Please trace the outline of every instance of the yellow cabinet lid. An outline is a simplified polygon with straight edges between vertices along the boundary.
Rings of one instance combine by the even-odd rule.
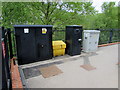
[[[53,50],[54,49],[66,48],[66,44],[61,40],[57,41],[52,41]]]

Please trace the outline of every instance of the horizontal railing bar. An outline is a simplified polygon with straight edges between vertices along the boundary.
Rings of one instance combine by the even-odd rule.
[[[120,29],[98,29],[101,31],[120,31]],[[65,29],[53,29],[53,31],[65,31]],[[97,29],[82,29],[85,30],[99,30]]]

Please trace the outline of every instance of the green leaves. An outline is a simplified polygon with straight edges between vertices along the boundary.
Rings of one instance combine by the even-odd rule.
[[[30,15],[30,10],[27,4],[26,3],[16,2],[12,3],[14,2],[5,2],[1,5],[3,5],[2,10],[3,25],[4,26],[8,27],[12,27],[12,25],[17,24],[27,24],[28,21],[29,23]]]
[[[114,2],[110,2],[110,3],[107,2],[103,3],[102,7],[103,13],[98,13],[98,15],[96,10],[95,12],[95,8],[92,6],[92,2],[65,2],[61,3],[51,2],[44,3],[46,2],[3,2],[2,13],[3,22],[3,26],[8,27],[12,27],[12,25],[17,24],[37,24],[46,25],[50,24],[55,26],[53,27],[65,27],[65,25],[72,25],[76,24],[79,25],[83,25],[84,28],[114,28],[118,27],[118,7],[116,7]]]
[[[85,17],[88,15],[92,15],[96,13],[96,12],[92,6],[92,3],[88,2],[62,2],[64,3],[56,2],[46,2],[48,3],[42,2],[5,2],[3,3],[2,14],[3,22],[3,26],[8,27],[12,27],[12,25],[17,24],[42,24],[46,25],[51,24],[55,26],[56,27],[64,27],[66,25],[77,24],[79,25],[84,23],[81,22],[85,21]]]
[[[101,28],[105,29],[118,28],[118,8],[119,7],[115,6],[115,2],[104,2],[102,6],[102,13],[99,13],[95,15],[94,21],[95,23],[94,24],[94,28]]]

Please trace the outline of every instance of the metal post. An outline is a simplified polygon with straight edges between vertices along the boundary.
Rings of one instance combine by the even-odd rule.
[[[16,56],[16,45],[15,41],[16,43],[15,39],[15,35],[13,31],[12,35],[13,33],[12,41],[13,39],[13,56]]]
[[[9,68],[8,66],[9,72],[8,71],[9,74],[9,85],[10,83],[9,88],[12,88],[12,85],[10,72],[10,59],[14,58],[13,57],[12,42],[11,35],[11,31],[9,27],[7,30],[7,35],[9,44],[9,48],[10,58],[7,60],[9,60],[8,63]]]
[[[13,53],[12,46],[11,34],[11,31],[9,27],[8,32],[8,37],[9,45],[10,55],[10,59],[14,58],[13,57]]]
[[[7,89],[9,88],[10,90],[11,86],[11,80],[10,71],[10,67],[9,64],[10,66],[10,61],[8,60],[10,60],[9,56],[8,45],[8,41],[7,43],[8,39],[7,34],[8,34],[6,30],[5,31],[3,27],[2,29],[2,60],[1,58],[2,62],[2,89],[8,90]]]
[[[0,26],[0,90],[2,90],[2,45],[1,47],[2,43],[1,45],[2,41],[1,43],[2,37],[2,28]]]
[[[8,88],[7,85],[7,80],[6,75],[7,77],[6,72],[5,59],[5,53],[2,52],[5,51],[4,41],[5,33],[4,27],[2,27],[2,44],[3,42],[2,47],[2,51],[1,49],[2,53],[2,60],[1,58],[2,62],[1,60],[2,64],[2,74],[1,72],[2,76],[2,89],[7,89]],[[3,48],[4,46],[4,50]],[[4,75],[4,76],[3,77],[3,75]]]
[[[112,42],[113,30],[112,28],[110,31],[109,43],[111,43]]]
[[[8,86],[6,87],[10,88],[11,86],[11,81],[10,68],[10,60],[8,47],[9,43],[8,45],[8,32],[9,31],[5,30],[5,41],[4,39],[6,53],[5,60],[5,64],[7,77],[7,84]]]

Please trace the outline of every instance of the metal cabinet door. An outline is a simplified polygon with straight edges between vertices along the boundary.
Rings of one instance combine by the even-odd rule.
[[[73,43],[72,47],[73,45],[72,50],[73,48],[73,54],[76,55],[81,53],[81,49],[82,39],[82,30],[78,29],[80,28],[75,28],[73,34],[74,32],[73,36],[73,40],[72,45]]]
[[[17,49],[17,55],[19,60],[18,61],[19,64],[24,64],[34,62],[36,58],[36,53],[35,38],[35,29],[33,28],[16,28],[16,42],[18,51]]]
[[[38,60],[44,60],[52,58],[52,28],[36,28],[36,45],[37,49],[36,53],[37,51],[37,56]],[[48,31],[44,32],[42,31],[42,29],[46,29]]]
[[[93,52],[97,50],[97,41],[98,43],[97,39],[96,34],[92,33],[90,33],[89,42],[89,51],[92,51]]]

